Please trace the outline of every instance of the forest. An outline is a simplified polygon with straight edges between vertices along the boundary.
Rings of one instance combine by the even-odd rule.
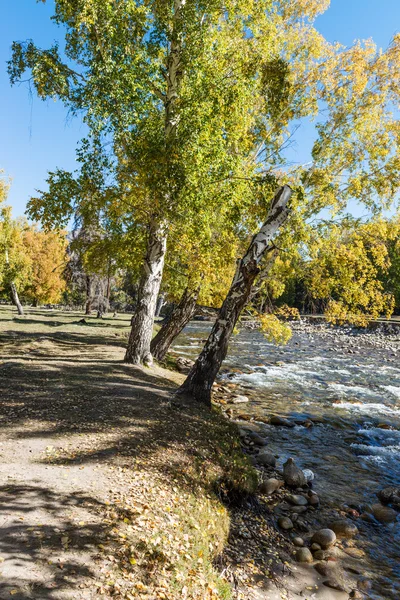
[[[400,119],[400,34],[394,34],[384,51],[369,38],[348,46],[327,40],[318,29],[318,18],[330,9],[328,0],[54,0],[51,21],[62,33],[63,42],[43,47],[32,39],[12,41],[6,68],[9,85],[46,102],[56,102],[83,127],[72,171],[60,163],[27,201],[25,216],[14,216],[9,197],[14,184],[5,164],[0,174],[0,333],[4,474],[10,482],[0,489],[7,518],[0,557],[5,566],[0,583],[0,598],[56,600],[86,598],[240,599],[395,600],[400,596],[399,546],[400,524],[400,370],[396,359],[400,350]],[[311,146],[307,161],[294,161],[295,151]],[[23,556],[26,572],[14,557]]]

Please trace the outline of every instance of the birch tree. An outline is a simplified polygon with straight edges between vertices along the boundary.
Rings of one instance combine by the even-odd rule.
[[[259,231],[253,238],[246,253],[238,263],[237,268],[232,284],[207,341],[184,383],[177,392],[181,394],[189,394],[200,401],[210,405],[211,399],[211,389],[221,365],[227,353],[229,339],[240,315],[249,298],[253,284],[260,271],[259,265],[268,250],[272,248],[273,237],[286,220],[289,213],[288,205],[292,192],[290,186],[283,186],[275,195],[271,202],[267,217]]]

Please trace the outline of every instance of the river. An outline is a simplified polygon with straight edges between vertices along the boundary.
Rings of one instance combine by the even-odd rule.
[[[386,486],[400,487],[400,333],[387,335],[371,332],[361,333],[352,329],[335,329],[322,325],[308,325],[304,323],[295,325],[293,337],[286,347],[277,347],[267,341],[259,331],[243,329],[233,339],[219,379],[240,384],[241,392],[250,398],[250,402],[240,407],[241,411],[252,415],[256,421],[274,414],[296,420],[311,416],[320,422],[309,428],[299,425],[291,429],[258,423],[268,438],[271,451],[279,456],[280,465],[291,455],[301,467],[312,469],[316,476],[314,488],[331,507],[349,506],[361,513],[368,512],[369,506],[378,502],[376,494]],[[400,596],[400,515],[395,523],[383,524],[356,519],[360,533],[356,544],[366,553],[361,561],[364,574],[369,578],[373,586],[369,597],[375,600],[398,600]],[[175,352],[187,358],[195,359],[211,325],[203,322],[192,322],[178,338],[173,348]]]

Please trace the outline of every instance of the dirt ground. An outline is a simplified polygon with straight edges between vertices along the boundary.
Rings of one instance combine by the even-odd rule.
[[[97,598],[157,599],[194,598],[229,598],[231,585],[236,598],[315,598],[326,600],[348,597],[329,592],[326,588],[317,593],[301,570],[284,587],[279,577],[287,575],[285,549],[261,514],[252,518],[239,510],[232,518],[211,490],[210,482],[237,468],[237,478],[245,487],[246,467],[239,463],[236,442],[219,418],[194,409],[182,411],[171,394],[183,376],[160,368],[142,370],[122,363],[129,322],[129,316],[98,320],[77,315],[31,309],[26,317],[18,317],[10,307],[0,307],[0,599],[78,600]],[[263,562],[263,576],[251,580],[256,560]],[[283,566],[278,575],[276,565]]]

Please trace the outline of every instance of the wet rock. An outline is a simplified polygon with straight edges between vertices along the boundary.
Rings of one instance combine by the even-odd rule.
[[[278,520],[278,524],[281,529],[285,530],[289,530],[293,528],[294,527],[293,523],[291,519],[287,517],[280,517]]]
[[[286,484],[291,487],[301,487],[306,484],[306,480],[304,475],[301,469],[297,466],[292,458],[290,458],[283,464],[283,477]]]
[[[378,493],[378,497],[383,504],[391,504],[396,507],[400,509],[400,488],[391,487],[387,487],[382,490]]]
[[[257,463],[263,466],[270,467],[275,467],[276,465],[276,460],[275,456],[271,453],[265,450],[261,452],[260,452],[256,458]]]
[[[293,544],[298,547],[303,547],[304,545],[304,540],[300,537],[295,537],[293,540]]]
[[[248,403],[249,402],[249,398],[246,396],[242,395],[239,395],[235,396],[229,400],[229,403],[236,404]]]
[[[337,566],[333,563],[325,562],[318,562],[314,567],[317,572],[321,575],[325,577],[331,577],[333,572],[336,567]]]
[[[299,519],[298,519],[296,523],[296,526],[298,530],[307,533],[305,532],[309,532],[309,527],[303,520]]]
[[[326,549],[330,547],[335,543],[336,539],[336,534],[330,529],[326,528],[318,531],[312,536],[311,542],[316,543],[320,545],[322,549]]]
[[[321,550],[321,546],[319,544],[315,543],[314,542],[311,546],[311,551],[315,552],[316,551]]]
[[[313,471],[310,469],[304,469],[303,472],[305,478],[307,483],[308,483],[314,480],[315,479],[315,475]]]
[[[351,548],[347,548],[344,550],[347,555],[352,557],[353,558],[360,559],[364,557],[365,556],[365,552],[361,549],[350,547]]]
[[[389,507],[380,504],[376,504],[372,506],[372,514],[379,522],[384,523],[390,523],[396,521],[398,513],[393,509]]]
[[[332,589],[340,591],[345,592],[346,590],[342,584],[338,581],[335,579],[331,578],[323,582],[323,585]]]
[[[342,519],[334,521],[330,525],[330,529],[335,533],[338,538],[350,538],[354,536],[358,533],[358,529],[356,525],[351,521],[347,519]]]
[[[251,432],[249,435],[250,438],[253,443],[259,446],[266,446],[268,442],[267,441],[266,439],[261,437],[258,433],[254,432]]]
[[[320,502],[319,498],[317,494],[313,493],[314,494],[310,494],[308,501],[311,506],[318,506]]]
[[[322,549],[314,552],[314,559],[317,560],[325,560],[326,558],[326,554]]]
[[[281,426],[291,428],[293,428],[295,424],[286,419],[282,417],[278,416],[272,416],[270,420],[270,424],[277,426]]]
[[[362,578],[358,580],[357,584],[357,588],[362,591],[364,592],[368,592],[371,590],[372,586],[372,585],[371,581],[365,578]]]
[[[303,495],[289,494],[286,499],[292,504],[296,506],[306,506],[308,503],[308,501]]]
[[[352,600],[364,600],[365,596],[358,590],[356,589],[354,589],[350,591],[349,598]]]
[[[296,553],[296,558],[297,562],[304,563],[309,563],[313,562],[313,557],[309,549],[304,547],[303,548],[299,548]]]
[[[270,479],[265,480],[261,483],[260,488],[259,487],[261,493],[268,495],[272,494],[276,491],[281,488],[284,482],[280,480],[278,480],[274,478],[270,478]]]
[[[307,506],[293,506],[291,509],[293,513],[301,514],[307,511]]]

